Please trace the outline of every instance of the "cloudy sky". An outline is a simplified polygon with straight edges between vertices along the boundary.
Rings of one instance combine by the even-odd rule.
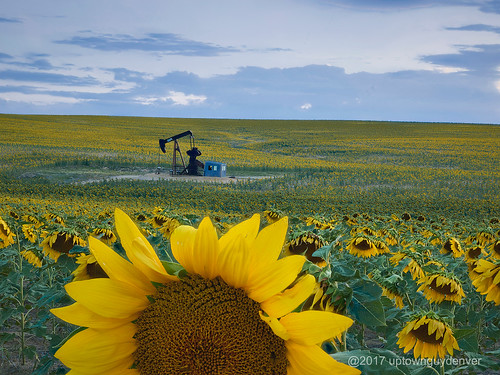
[[[2,0],[0,11],[0,113],[47,114],[89,114],[174,117],[317,119],[342,119],[500,123],[500,0],[97,0]]]

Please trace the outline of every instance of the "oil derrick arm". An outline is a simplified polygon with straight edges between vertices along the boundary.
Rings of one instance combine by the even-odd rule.
[[[166,143],[173,142],[171,141],[175,141],[178,139],[189,135],[193,140],[192,142],[194,143],[194,138],[192,132],[188,130],[182,133],[176,135],[172,137],[165,139],[159,139],[159,146],[163,153],[166,153],[165,147]]]

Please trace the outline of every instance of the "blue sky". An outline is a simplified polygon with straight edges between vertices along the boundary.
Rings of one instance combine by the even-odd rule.
[[[500,0],[136,0],[92,0],[78,1],[56,0],[4,0],[0,9],[0,113],[45,114],[72,114],[183,117],[297,119],[350,119],[367,120],[500,123]]]

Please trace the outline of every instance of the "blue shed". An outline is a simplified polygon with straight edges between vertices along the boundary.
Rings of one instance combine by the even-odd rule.
[[[226,164],[218,162],[210,161],[206,161],[204,167],[204,176],[219,177],[226,177]]]

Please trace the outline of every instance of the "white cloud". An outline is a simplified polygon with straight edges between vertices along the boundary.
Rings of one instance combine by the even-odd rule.
[[[159,102],[171,102],[175,105],[179,105],[184,106],[201,104],[207,100],[207,97],[203,95],[186,94],[182,92],[174,91],[169,91],[169,95],[160,97],[136,97],[135,100],[137,102],[144,105],[150,105],[155,104]]]
[[[308,110],[312,108],[312,104],[310,103],[304,103],[300,108],[303,110]]]
[[[28,94],[17,92],[4,92],[0,94],[0,100],[4,100],[10,102],[16,102],[27,103],[35,105],[43,105],[66,104],[74,104],[91,101],[87,99],[81,99],[69,97],[58,96],[46,94]]]

